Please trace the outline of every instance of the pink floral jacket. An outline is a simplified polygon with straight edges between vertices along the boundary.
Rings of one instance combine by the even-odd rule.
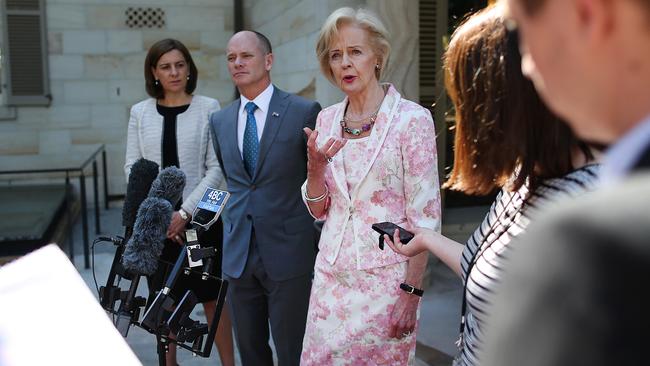
[[[437,167],[437,157],[434,124],[430,112],[417,104],[402,98],[398,91],[390,85],[369,138],[366,159],[358,162],[364,170],[363,178],[352,192],[348,192],[341,152],[337,154],[326,170],[325,177],[331,200],[328,211],[321,217],[314,218],[325,221],[319,244],[320,253],[330,264],[334,264],[340,250],[344,233],[347,225],[353,225],[356,249],[356,263],[359,270],[375,268],[405,261],[409,258],[395,253],[387,247],[383,251],[378,248],[379,234],[370,228],[373,223],[390,221],[404,227],[424,227],[439,231],[441,226],[440,215],[440,196]],[[317,117],[316,128],[319,132],[317,143],[321,147],[330,136],[343,137],[340,124],[348,98],[342,102],[322,110]],[[304,197],[306,182],[302,187]]]

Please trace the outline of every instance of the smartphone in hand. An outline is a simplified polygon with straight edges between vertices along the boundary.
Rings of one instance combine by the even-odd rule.
[[[414,236],[414,234],[399,226],[391,222],[383,222],[379,223],[372,224],[372,229],[379,233],[380,233],[379,242],[379,247],[382,251],[384,248],[384,239],[383,235],[386,234],[392,238],[396,229],[399,229],[400,233],[400,240],[402,244],[407,244]]]

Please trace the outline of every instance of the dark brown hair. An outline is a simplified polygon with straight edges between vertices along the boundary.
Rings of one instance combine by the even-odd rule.
[[[445,85],[456,110],[454,166],[445,187],[471,194],[488,194],[496,188],[506,186],[517,173],[508,189],[517,190],[528,181],[531,191],[535,189],[540,180],[565,175],[573,169],[571,158],[572,150],[580,144],[569,128],[545,106],[536,92],[532,83],[521,72],[521,60],[516,33],[506,29],[500,5],[481,11],[472,16],[454,32],[451,42],[444,56]],[[584,151],[588,159],[592,158],[585,146]]]
[[[159,99],[164,97],[164,91],[161,85],[156,85],[154,76],[152,72],[152,68],[155,68],[159,59],[165,54],[173,50],[177,50],[182,53],[185,60],[189,66],[189,79],[186,85],[185,91],[190,94],[195,90],[198,78],[198,70],[188,50],[183,43],[174,39],[163,39],[152,45],[149,50],[145,59],[144,67],[145,85],[147,93],[154,98]]]

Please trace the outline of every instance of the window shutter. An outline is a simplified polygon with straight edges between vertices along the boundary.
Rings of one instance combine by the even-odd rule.
[[[4,21],[4,55],[5,59],[4,66],[7,70],[5,74],[8,94],[7,99],[7,105],[48,105],[51,99],[49,87],[49,80],[47,58],[47,43],[45,19],[45,0],[4,0]]]
[[[443,41],[447,31],[448,17],[448,0],[419,0],[419,31],[420,53],[419,67],[420,81],[420,104],[431,111],[436,124],[439,171],[441,178],[444,177],[446,160],[447,126],[445,119],[447,106],[447,97],[445,92],[442,65],[442,57],[445,45]]]

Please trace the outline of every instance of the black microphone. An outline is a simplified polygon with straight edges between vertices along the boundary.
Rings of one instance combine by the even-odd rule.
[[[154,334],[167,334],[171,328],[179,325],[173,317],[169,319],[168,315],[172,313],[175,302],[170,295],[174,287],[178,284],[177,280],[181,273],[188,252],[191,259],[190,264],[203,260],[203,269],[202,278],[206,280],[212,277],[211,273],[217,254],[215,247],[200,248],[197,230],[207,230],[217,219],[229,197],[229,193],[208,187],[193,213],[192,223],[196,228],[186,230],[187,241],[183,246],[171,271],[168,276],[162,289],[147,309],[140,324],[145,329]],[[187,306],[191,309],[195,305],[184,302],[188,299],[187,294],[179,304],[179,307]],[[176,325],[163,326],[169,322]],[[217,328],[212,331],[212,340]],[[222,305],[225,298],[220,296]],[[220,313],[221,305],[216,310]],[[217,313],[214,319],[220,318]],[[191,289],[185,292],[191,294]],[[184,269],[185,274],[189,269]]]
[[[169,167],[162,170],[153,183],[149,192],[149,197],[143,201],[136,216],[133,233],[126,245],[122,261],[123,266],[128,270],[134,273],[144,275],[151,275],[156,271],[158,264],[158,259],[161,255],[167,230],[171,221],[174,207],[181,198],[185,183],[185,174],[179,169],[175,167]]]
[[[121,246],[122,245],[124,241],[124,237],[117,235],[119,236],[112,237],[114,236],[101,236],[97,237],[98,242],[99,241],[106,242],[110,242],[115,245],[117,246]]]
[[[147,196],[151,188],[152,184],[158,175],[159,169],[159,165],[152,161],[140,158],[132,165],[128,180],[125,199],[122,212],[122,225],[128,229],[132,229],[135,223],[138,208]]]
[[[148,193],[148,197],[139,205],[131,233],[125,246],[121,264],[127,277],[131,279],[129,290],[125,293],[120,292],[121,303],[115,323],[118,330],[126,338],[130,324],[137,322],[139,315],[139,307],[144,305],[144,299],[135,296],[141,275],[152,275],[158,267],[158,260],[164,247],[166,232],[171,220],[174,207],[181,198],[185,184],[185,174],[176,167],[170,167],[162,170],[152,183]]]
[[[119,288],[115,284],[115,279],[117,275],[123,277],[126,275],[120,263],[125,245],[131,235],[135,221],[138,208],[147,195],[153,182],[158,174],[159,165],[152,161],[140,158],[132,165],[128,180],[126,194],[122,212],[122,225],[126,227],[124,237],[99,237],[98,239],[102,241],[109,241],[116,245],[117,247],[108,278],[106,286],[101,286],[105,289],[100,294],[100,301],[105,309],[110,309],[117,293],[119,292]]]

